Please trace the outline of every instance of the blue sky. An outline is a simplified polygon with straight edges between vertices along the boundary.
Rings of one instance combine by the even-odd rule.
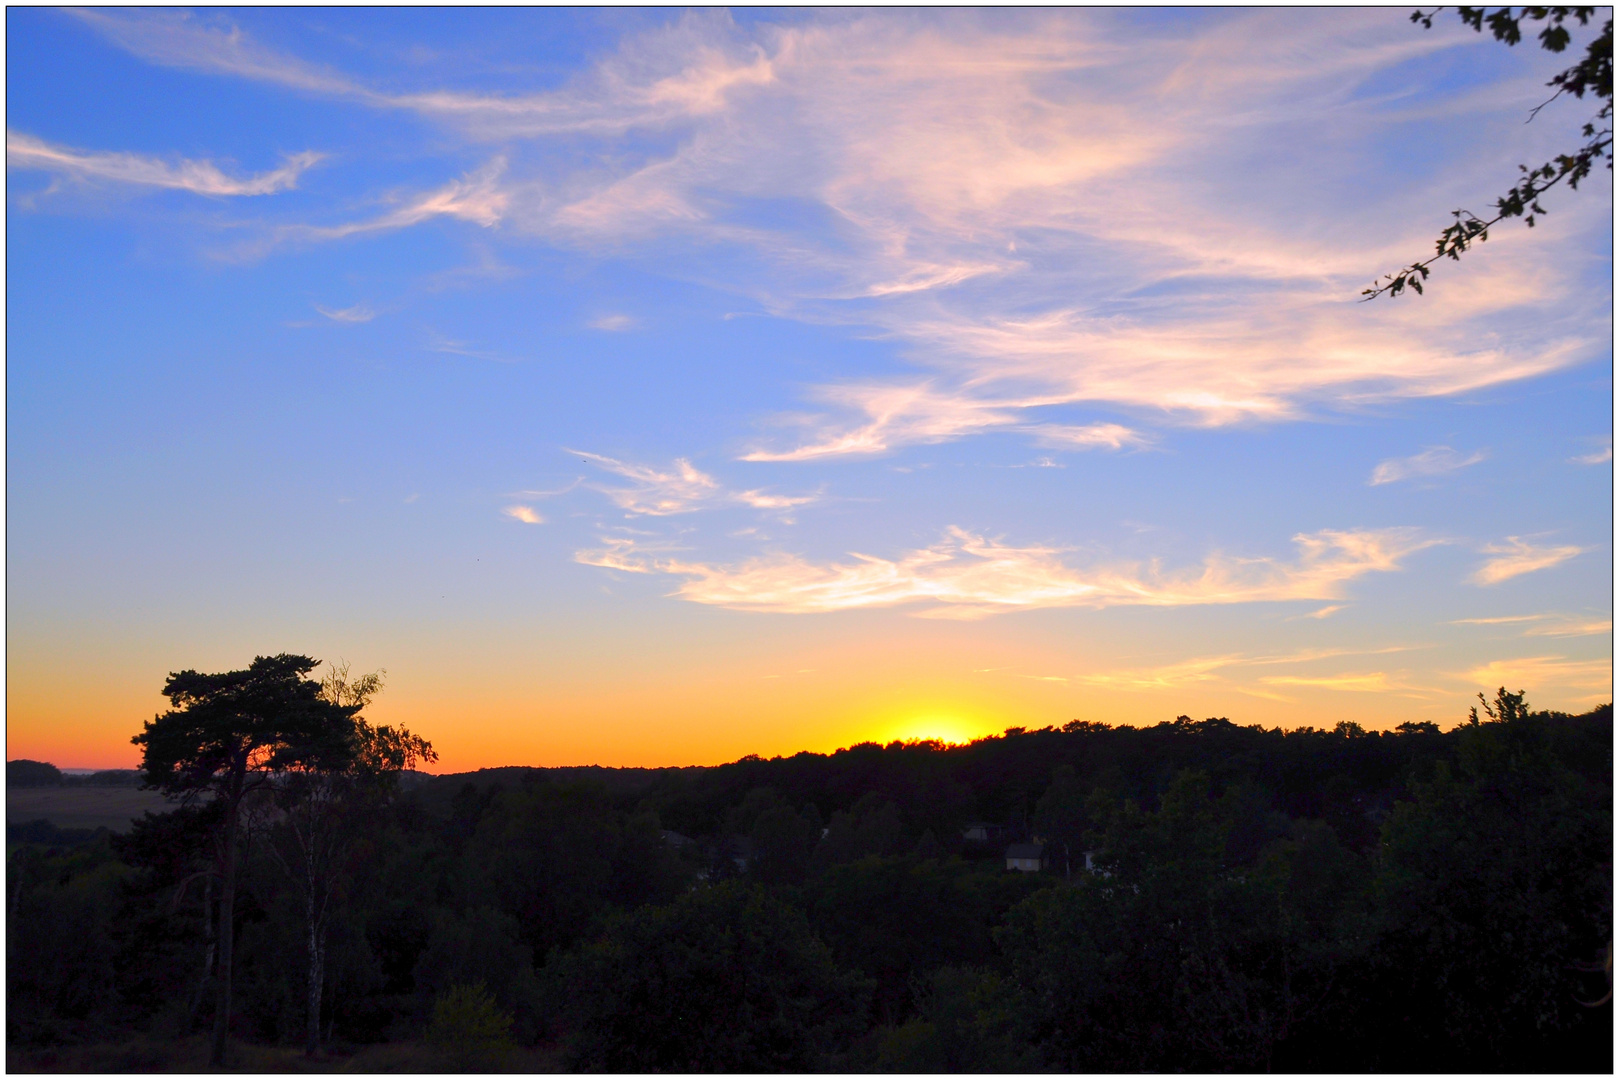
[[[258,652],[298,651],[390,672],[377,714],[421,730],[458,764],[675,764],[1084,718],[1148,724],[1183,713],[1281,725],[1458,720],[1475,691],[1524,687],[1536,705],[1573,709],[1611,699],[1611,176],[1553,195],[1538,227],[1505,226],[1462,262],[1440,265],[1425,296],[1357,303],[1372,279],[1426,254],[1453,207],[1487,208],[1527,163],[1570,148],[1589,103],[1561,100],[1524,124],[1560,58],[1443,23],[1425,32],[1394,11],[1149,11],[91,10],[8,10],[8,752],[76,765],[122,764],[168,670],[239,667]]]

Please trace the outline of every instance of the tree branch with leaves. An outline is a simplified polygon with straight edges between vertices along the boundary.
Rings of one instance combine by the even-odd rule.
[[[1506,220],[1521,217],[1530,228],[1547,212],[1539,199],[1564,182],[1572,191],[1588,176],[1596,163],[1605,160],[1610,172],[1613,166],[1612,18],[1589,44],[1582,59],[1547,82],[1555,93],[1529,113],[1532,121],[1544,107],[1568,93],[1583,100],[1588,93],[1602,102],[1597,114],[1581,128],[1582,145],[1536,167],[1520,165],[1520,181],[1496,202],[1496,215],[1487,219],[1463,208],[1452,211],[1453,223],[1440,232],[1434,255],[1385,276],[1361,292],[1364,300],[1400,295],[1408,287],[1419,295],[1434,263],[1445,257],[1456,261],[1475,243],[1487,242],[1491,228]],[[1494,10],[1465,6],[1455,9],[1464,24],[1481,33],[1487,28],[1497,40],[1511,47],[1523,40],[1524,22],[1543,24],[1537,36],[1542,49],[1561,54],[1571,42],[1570,19],[1585,27],[1596,14],[1596,7],[1505,7]],[[1413,13],[1411,20],[1430,30],[1441,8]]]

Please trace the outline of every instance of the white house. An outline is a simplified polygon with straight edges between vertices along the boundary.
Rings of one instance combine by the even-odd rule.
[[[1027,872],[1037,872],[1042,869],[1043,863],[1044,845],[1036,843],[1011,844],[1006,850],[1006,869]]]

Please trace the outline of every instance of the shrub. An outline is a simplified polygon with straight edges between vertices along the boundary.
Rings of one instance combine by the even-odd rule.
[[[492,1071],[503,1063],[513,1047],[509,1035],[512,1017],[501,1011],[489,992],[482,983],[474,985],[456,984],[437,997],[427,1035],[428,1044],[444,1056],[457,1072]]]

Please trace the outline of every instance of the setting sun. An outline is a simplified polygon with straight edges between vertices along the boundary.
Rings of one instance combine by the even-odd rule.
[[[897,720],[883,730],[882,741],[936,741],[952,744],[966,743],[990,733],[991,725],[986,722],[972,720],[956,714],[930,711],[913,714]]]

